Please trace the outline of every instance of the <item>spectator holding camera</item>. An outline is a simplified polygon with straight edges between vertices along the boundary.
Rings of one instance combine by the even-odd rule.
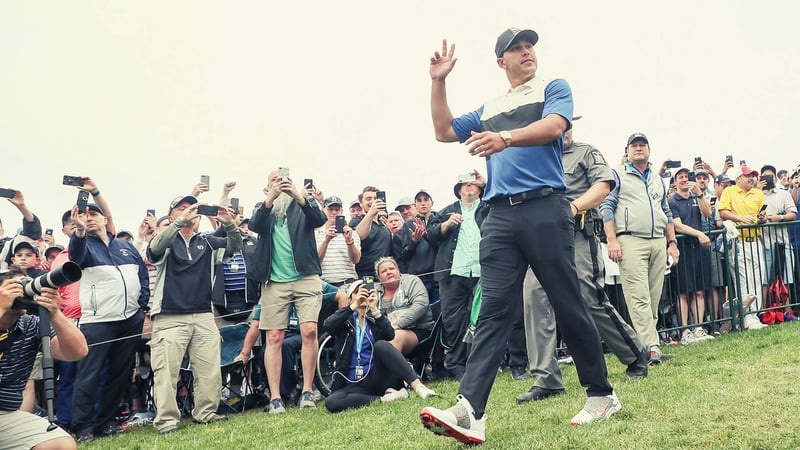
[[[179,196],[170,203],[169,210],[170,225],[157,233],[150,243],[147,252],[148,261],[157,267],[157,279],[150,313],[152,318],[151,361],[154,377],[154,394],[157,412],[153,425],[162,434],[177,431],[180,415],[176,400],[176,385],[184,356],[187,352],[192,365],[194,388],[193,421],[204,424],[226,419],[216,413],[220,401],[221,387],[220,368],[220,334],[215,324],[212,308],[212,273],[217,260],[231,255],[242,248],[242,240],[240,232],[228,210],[222,207],[216,207],[216,215],[210,217],[222,222],[226,237],[198,233],[199,216],[197,199],[192,196]]]
[[[39,335],[40,320],[38,316],[25,314],[25,309],[14,308],[13,301],[24,296],[22,285],[17,281],[25,275],[13,265],[1,278],[0,293],[0,355],[0,425],[1,445],[5,448],[62,449],[76,449],[78,444],[64,429],[56,427],[49,431],[50,425],[46,419],[20,410],[23,389],[31,373],[41,342]],[[50,313],[50,350],[54,359],[74,361],[83,358],[88,352],[86,340],[81,332],[60,312],[58,289],[42,288],[41,294],[34,297],[36,304]]]
[[[266,198],[255,210],[249,224],[250,229],[259,234],[255,257],[248,270],[249,277],[262,283],[260,328],[266,331],[267,337],[265,363],[271,396],[268,412],[278,414],[285,412],[285,404],[281,399],[279,390],[282,361],[281,349],[285,334],[285,329],[289,315],[289,306],[293,304],[297,311],[302,342],[301,356],[303,376],[303,389],[299,404],[300,408],[315,407],[311,391],[318,347],[317,334],[317,322],[321,305],[321,267],[313,230],[326,224],[327,218],[314,197],[305,191],[299,191],[286,173],[279,169],[268,174],[268,185],[265,190]]]
[[[361,259],[356,265],[357,277],[374,276],[374,264],[381,257],[390,256],[392,251],[392,231],[387,227],[385,222],[388,217],[385,200],[377,197],[379,189],[373,186],[365,186],[359,196],[359,201],[366,215],[357,217],[351,220],[349,225],[357,232],[361,240]]]
[[[0,239],[0,274],[6,272],[13,256],[13,250],[21,241],[27,241],[32,243],[42,238],[42,230],[39,218],[32,213],[25,202],[23,193],[19,190],[12,190],[13,196],[7,200],[17,208],[22,216],[22,230],[20,234],[12,238],[7,237]],[[0,230],[2,230],[2,224],[0,224]]]
[[[347,291],[350,302],[349,306],[340,309],[324,321],[324,329],[336,339],[336,371],[333,376],[332,393],[326,400],[326,408],[331,412],[338,412],[351,408],[363,407],[375,401],[390,402],[408,397],[408,391],[402,386],[405,381],[423,399],[437,394],[423,384],[400,352],[388,342],[396,336],[390,320],[380,312],[376,291],[365,284],[364,280],[357,280],[348,287]]]
[[[686,168],[680,168],[675,175],[677,191],[668,201],[671,211],[676,232],[688,236],[678,244],[684,262],[676,268],[679,297],[680,326],[686,327],[682,332],[681,343],[685,345],[705,340],[713,339],[699,323],[705,320],[705,292],[711,288],[711,240],[703,231],[702,220],[711,216],[711,207],[699,183],[691,179],[696,177],[696,173]],[[695,324],[693,328],[688,326],[688,318],[690,310]]]
[[[357,277],[355,265],[359,263],[361,258],[361,240],[359,235],[346,223],[346,219],[343,215],[343,203],[339,197],[333,196],[324,199],[323,208],[327,218],[327,222],[315,231],[317,250],[322,272],[321,276],[322,280],[337,287],[353,282]]]
[[[780,275],[784,283],[794,283],[793,270],[787,267],[793,260],[787,225],[776,225],[763,229],[762,240],[764,247],[764,264],[762,277],[762,293],[766,299],[768,291],[767,286],[775,280],[776,275]],[[761,183],[766,205],[765,213],[767,222],[777,224],[794,221],[797,216],[797,206],[789,191],[777,188],[779,183],[774,166],[764,165],[761,169]],[[786,317],[794,320],[794,314],[792,313]],[[776,264],[776,260],[782,260],[783,264]],[[776,254],[783,254],[782,258]]]
[[[69,242],[69,257],[83,269],[79,295],[81,306],[80,328],[91,348],[89,354],[78,363],[74,384],[72,426],[80,442],[92,440],[97,436],[116,434],[122,431],[114,422],[115,415],[126,390],[133,365],[137,341],[133,339],[120,339],[141,333],[145,311],[150,295],[147,269],[142,258],[131,243],[117,238],[108,229],[104,211],[98,204],[90,203],[85,211],[79,211],[76,205],[71,212],[71,219],[76,227]],[[105,365],[106,371],[104,394],[99,400],[99,408],[95,411],[96,395],[101,372]]]

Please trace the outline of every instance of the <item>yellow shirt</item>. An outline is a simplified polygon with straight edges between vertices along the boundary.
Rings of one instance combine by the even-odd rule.
[[[746,192],[736,185],[734,185],[724,189],[717,206],[717,210],[728,210],[739,216],[749,216],[756,217],[761,208],[765,203],[765,198],[762,190],[756,188],[752,188]],[[759,234],[759,228],[748,228],[740,230],[740,237],[744,239],[749,239],[756,238]],[[741,221],[736,224],[742,225]]]

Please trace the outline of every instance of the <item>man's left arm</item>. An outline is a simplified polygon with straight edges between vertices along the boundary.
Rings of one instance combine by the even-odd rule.
[[[571,90],[567,82],[561,78],[550,82],[545,89],[545,101],[542,119],[534,121],[524,127],[509,130],[511,137],[511,143],[507,145],[499,132],[490,131],[477,133],[473,132],[472,136],[464,142],[469,146],[469,154],[485,157],[501,151],[509,146],[520,147],[528,147],[544,145],[558,139],[562,138],[563,133],[570,129],[573,112],[573,103]]]

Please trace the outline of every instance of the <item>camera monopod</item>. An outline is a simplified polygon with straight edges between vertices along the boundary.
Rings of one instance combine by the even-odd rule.
[[[42,288],[58,288],[76,281],[80,280],[82,272],[80,266],[70,261],[48,273],[35,278],[25,278],[18,280],[23,287],[25,298],[15,299],[13,308],[24,308],[28,306],[36,305],[34,297],[41,294]],[[55,387],[54,365],[51,350],[51,342],[50,337],[51,323],[50,312],[44,308],[39,308],[39,316],[40,320],[38,334],[41,344],[43,358],[42,361],[44,396],[49,424],[48,431],[55,429],[54,405]]]

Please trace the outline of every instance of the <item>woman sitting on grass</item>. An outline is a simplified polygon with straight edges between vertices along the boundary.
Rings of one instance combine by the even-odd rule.
[[[395,336],[390,343],[404,355],[409,355],[421,341],[428,338],[434,325],[430,308],[427,290],[419,277],[409,274],[401,274],[397,262],[391,257],[381,257],[375,264],[375,271],[381,283],[377,289],[380,311],[387,315],[395,331]]]
[[[324,329],[336,339],[336,371],[333,376],[332,393],[326,400],[326,408],[331,412],[339,412],[349,408],[356,408],[365,406],[377,400],[388,402],[408,397],[408,392],[403,386],[403,382],[408,383],[420,397],[426,398],[436,394],[423,384],[399,351],[388,342],[396,336],[390,320],[381,313],[377,306],[377,297],[374,289],[368,289],[363,280],[358,280],[350,285],[347,290],[350,305],[335,312],[324,321]]]

